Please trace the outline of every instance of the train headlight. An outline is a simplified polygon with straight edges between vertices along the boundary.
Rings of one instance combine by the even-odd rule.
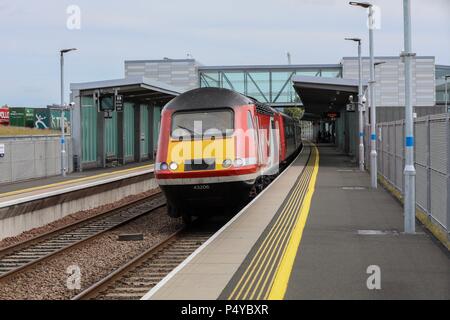
[[[167,170],[168,168],[168,164],[166,162],[162,162],[160,165],[160,170]]]
[[[178,166],[178,164],[174,162],[171,162],[169,166],[170,170],[174,171],[177,170]]]
[[[234,165],[234,166],[239,167],[241,167],[244,163],[244,161],[242,159],[238,158],[236,160],[235,158]]]
[[[222,167],[225,168],[229,168],[232,164],[232,160],[228,159],[225,159],[222,164]]]

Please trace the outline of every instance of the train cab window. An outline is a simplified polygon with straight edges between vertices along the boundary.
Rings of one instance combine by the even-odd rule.
[[[254,129],[253,123],[252,116],[250,111],[248,111],[247,114],[247,128],[250,129]]]
[[[171,134],[174,139],[184,138],[199,138],[207,136],[224,136],[232,134],[234,127],[234,112],[230,109],[221,109],[219,110],[210,110],[188,111],[175,112],[172,117],[172,127]]]

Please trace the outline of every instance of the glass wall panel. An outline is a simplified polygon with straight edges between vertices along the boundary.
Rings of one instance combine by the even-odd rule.
[[[282,106],[288,104],[297,104],[302,103],[292,86],[291,77],[297,75],[302,76],[325,77],[342,77],[341,68],[337,67],[309,67],[311,66],[299,68],[282,66],[283,67],[265,68],[254,68],[242,67],[242,69],[236,68],[225,70],[220,69],[200,71],[200,87],[219,87],[231,89],[252,97],[261,102],[271,103],[274,106]]]

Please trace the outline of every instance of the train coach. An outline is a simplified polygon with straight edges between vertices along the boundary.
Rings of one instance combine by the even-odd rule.
[[[200,88],[185,92],[169,102],[162,110],[160,132],[155,167],[155,176],[160,187],[166,196],[168,205],[168,214],[173,217],[181,216],[188,223],[192,216],[222,214],[232,211],[246,203],[248,199],[258,194],[299,151],[302,146],[300,125],[290,117],[269,106],[262,104],[251,98],[231,90],[220,88]]]

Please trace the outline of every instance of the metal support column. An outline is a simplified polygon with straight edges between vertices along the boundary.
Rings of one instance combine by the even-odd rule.
[[[359,124],[359,169],[364,172],[364,127],[363,110],[364,106],[363,101],[362,76],[362,68],[361,45],[361,41],[358,41],[358,61],[359,77],[358,82],[358,102]]]
[[[370,112],[371,134],[370,138],[371,142],[371,150],[370,157],[371,161],[370,165],[371,177],[371,184],[372,188],[377,188],[377,159],[376,142],[377,138],[376,131],[376,119],[375,86],[374,45],[374,38],[373,34],[374,22],[374,15],[373,8],[371,5],[369,8],[369,32],[370,69],[370,108],[371,106]]]
[[[411,51],[411,15],[410,0],[403,0],[404,20],[404,45],[405,49],[403,54],[405,66],[405,158],[404,179],[405,183],[404,194],[404,233],[415,233],[415,179],[416,171],[414,165],[414,138],[413,125],[414,127],[412,100],[412,70],[411,61],[414,55]]]
[[[155,106],[150,106],[149,104],[148,109],[148,138],[148,152],[150,161],[155,159],[154,150],[154,127],[155,123],[154,122],[154,118]]]
[[[133,107],[134,109],[134,161],[136,162],[140,162],[142,161],[141,148],[141,123],[140,119],[141,111],[141,107],[140,103],[135,103]]]
[[[118,143],[117,150],[117,154],[118,160],[121,165],[125,165],[125,140],[124,119],[124,113],[122,110],[121,112],[117,112],[117,137],[118,135],[117,142]]]

